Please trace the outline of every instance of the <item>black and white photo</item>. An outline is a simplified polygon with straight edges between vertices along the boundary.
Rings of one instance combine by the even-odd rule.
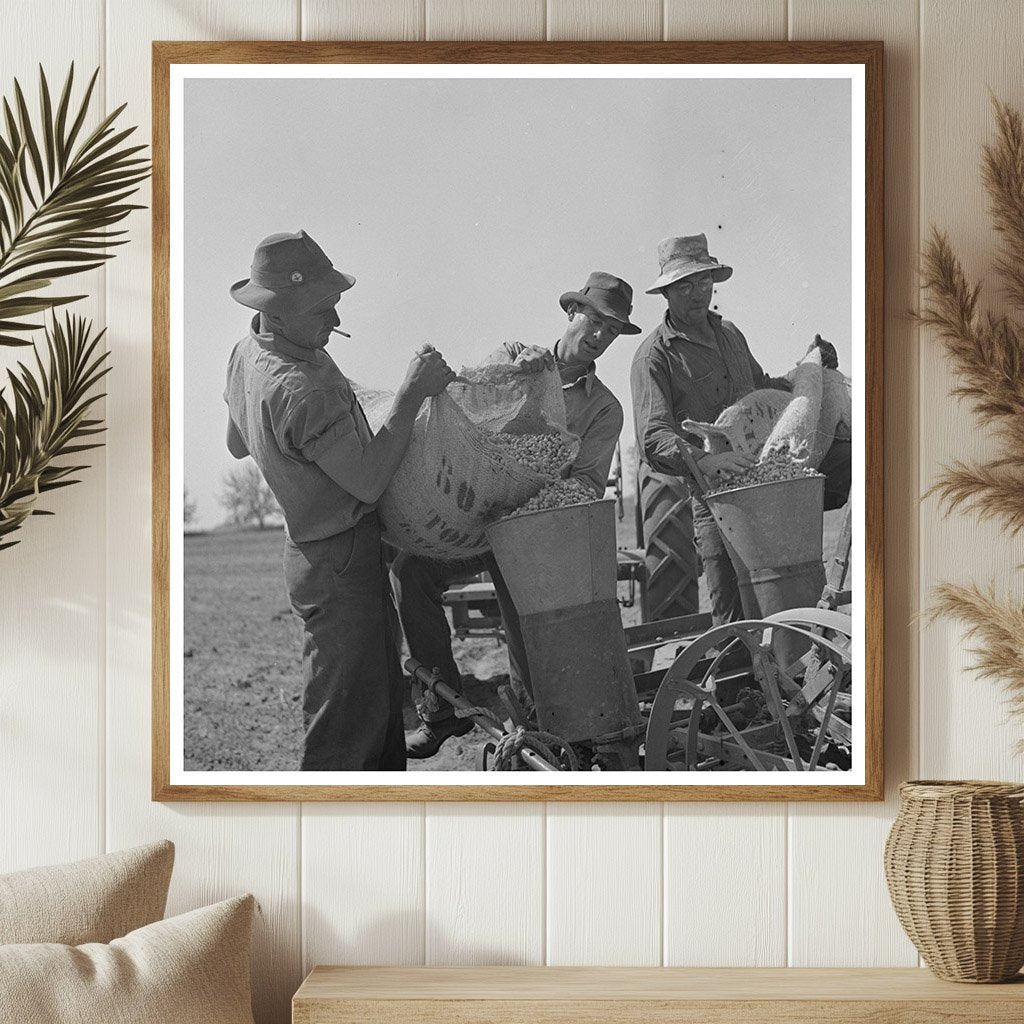
[[[154,386],[168,408],[156,421],[155,536],[168,542],[156,574],[168,620],[166,656],[155,658],[156,776],[161,794],[210,799],[227,787],[269,799],[312,798],[500,798],[514,792],[567,799],[687,798],[687,791],[796,799],[874,793],[880,784],[880,364],[880,228],[872,44],[812,53],[784,47],[755,64],[682,43],[671,63],[657,47],[638,46],[626,62],[527,59],[541,47],[509,47],[508,62],[442,62],[420,50],[340,44],[299,61],[218,60],[228,43],[177,60],[174,44],[156,44],[155,71],[167,97],[165,134],[156,126],[155,158],[166,157],[155,222],[164,239]]]

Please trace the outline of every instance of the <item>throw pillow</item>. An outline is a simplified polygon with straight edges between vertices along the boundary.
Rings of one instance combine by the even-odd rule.
[[[91,942],[108,942],[163,917],[174,858],[174,845],[167,840],[63,865],[40,867],[0,876],[0,944],[21,943],[60,943],[75,945]]]
[[[0,946],[0,1020],[31,1024],[230,1024],[253,1024],[251,1002],[250,943],[255,901],[248,894],[152,924],[108,944],[63,945],[53,944],[23,944]]]

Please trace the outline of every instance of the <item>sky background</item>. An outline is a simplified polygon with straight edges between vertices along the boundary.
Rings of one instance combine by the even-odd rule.
[[[836,345],[842,370],[860,379],[860,367],[851,366],[850,83],[844,80],[290,79],[187,79],[184,88],[184,475],[202,527],[216,526],[226,515],[217,502],[223,476],[237,466],[224,445],[226,410],[222,397],[230,348],[247,332],[250,313],[229,297],[228,286],[247,275],[255,244],[271,232],[306,230],[357,284],[342,296],[339,314],[351,341],[335,336],[327,349],[351,381],[394,390],[416,348],[430,341],[455,369],[479,362],[505,340],[552,346],[565,326],[558,296],[582,287],[593,269],[617,274],[634,286],[634,320],[644,333],[620,337],[598,363],[599,375],[622,402],[626,417],[622,446],[634,442],[628,370],[636,347],[664,315],[664,299],[643,292],[658,276],[657,245],[665,236],[706,233],[711,254],[735,269],[732,279],[717,286],[713,305],[744,332],[755,356],[770,374],[786,372],[819,331]]]

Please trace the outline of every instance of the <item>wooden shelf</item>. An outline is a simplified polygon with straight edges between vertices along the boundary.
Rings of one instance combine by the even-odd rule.
[[[924,969],[733,969],[586,967],[410,967],[396,968],[323,966],[314,968],[293,999],[293,1024],[554,1024],[561,1021],[576,1024],[802,1024],[1004,1024],[1024,1022],[1024,974],[1018,982],[995,985],[971,985],[941,981]]]

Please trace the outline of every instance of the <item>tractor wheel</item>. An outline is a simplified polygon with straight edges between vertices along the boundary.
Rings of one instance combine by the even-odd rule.
[[[688,488],[681,479],[652,472],[641,466],[639,477],[639,491],[648,578],[647,590],[650,619],[656,620],[697,613],[698,609],[698,564],[693,542],[693,520]]]

